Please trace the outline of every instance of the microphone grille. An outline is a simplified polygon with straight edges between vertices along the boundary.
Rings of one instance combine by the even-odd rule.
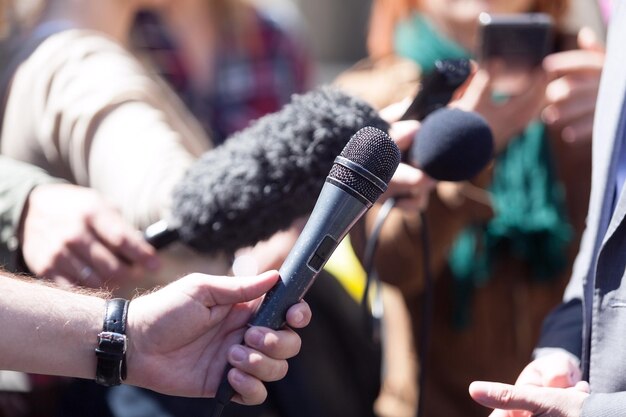
[[[339,155],[356,164],[386,184],[390,181],[400,161],[400,152],[397,146],[389,136],[381,130],[373,127],[366,127],[359,130],[350,140]],[[334,164],[329,174],[329,178],[332,178],[352,188],[373,203],[379,198],[383,191],[380,186],[354,170],[338,164]]]

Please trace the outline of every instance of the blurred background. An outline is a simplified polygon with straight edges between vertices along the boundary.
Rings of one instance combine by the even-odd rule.
[[[303,0],[254,0],[254,1],[275,11],[280,19],[291,24],[296,33],[300,31],[316,62],[315,80],[317,84],[332,81],[335,76],[362,58],[366,57],[365,39],[367,31],[368,17],[371,5],[371,0],[317,0],[313,1]],[[568,18],[568,24],[572,29],[584,26],[589,26],[604,39],[605,29],[597,8],[592,1],[580,0],[572,2],[570,14]]]

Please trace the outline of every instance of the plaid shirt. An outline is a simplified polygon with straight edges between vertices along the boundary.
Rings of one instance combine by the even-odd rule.
[[[219,65],[214,69],[212,87],[208,92],[194,89],[173,41],[168,35],[164,24],[153,14],[143,13],[138,16],[133,32],[133,43],[139,54],[146,56],[158,74],[169,83],[211,136],[215,145],[222,143],[227,136],[248,126],[250,122],[268,113],[276,111],[289,101],[292,94],[304,92],[309,87],[311,62],[304,48],[292,38],[273,20],[257,10],[251,34],[243,46],[225,34],[220,39],[215,61]]]

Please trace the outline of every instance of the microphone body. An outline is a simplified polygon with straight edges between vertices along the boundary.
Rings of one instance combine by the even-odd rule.
[[[282,265],[279,272],[281,279],[266,295],[262,304],[250,323],[254,326],[262,326],[274,329],[281,328],[285,323],[285,318],[288,308],[301,300],[313,282],[315,278],[338,245],[355,223],[367,210],[372,205],[350,194],[343,189],[331,182],[326,182],[322,189],[316,205],[300,236]]]
[[[278,330],[285,324],[287,309],[301,300],[343,237],[385,190],[400,161],[400,151],[388,135],[380,130],[372,127],[367,127],[360,130],[354,135],[334,162],[308,221],[279,271],[280,279],[267,294],[249,324],[253,326],[263,326]],[[218,417],[235,392],[225,376],[232,367],[228,366],[216,393],[214,406],[211,416]]]

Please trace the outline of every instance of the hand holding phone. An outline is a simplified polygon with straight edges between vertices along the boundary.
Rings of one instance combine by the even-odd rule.
[[[478,56],[481,64],[487,65],[494,61],[500,62],[505,68],[530,70],[541,65],[543,58],[550,53],[553,47],[553,23],[549,14],[539,13],[495,14],[481,13],[479,17],[479,47]]]
[[[496,14],[481,13],[479,17],[479,45],[478,56],[481,68],[486,69],[492,80],[492,89],[496,92],[509,96],[522,94],[530,88],[529,83],[533,82],[533,74],[541,66],[543,59],[553,50],[553,25],[551,17],[546,14],[540,13]]]

